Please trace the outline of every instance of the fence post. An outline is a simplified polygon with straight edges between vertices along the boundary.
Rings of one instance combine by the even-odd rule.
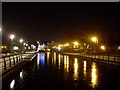
[[[16,54],[16,59],[18,64],[18,58]]]
[[[108,56],[108,62],[109,60],[109,54]]]
[[[114,63],[115,61],[115,55],[114,57]]]
[[[9,58],[10,66],[11,68],[11,60],[9,55]]]
[[[4,62],[4,70],[6,70],[6,62],[4,57],[3,56]]]
[[[21,61],[20,58],[20,53],[19,56],[19,63]]]
[[[14,66],[15,64],[15,58],[13,54]]]

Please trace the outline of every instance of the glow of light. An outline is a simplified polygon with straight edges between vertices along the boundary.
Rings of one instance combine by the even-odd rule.
[[[13,80],[10,84],[10,89],[13,89],[15,84],[15,80]]]
[[[2,31],[1,27],[0,29],[0,33]]]
[[[26,45],[27,46],[28,46],[27,42]]]
[[[58,47],[58,51],[62,50],[61,49],[61,47]]]
[[[49,60],[50,54],[50,52],[47,52],[47,60]]]
[[[84,75],[86,78],[86,61],[84,61]]]
[[[66,69],[67,67],[67,72],[69,72],[69,56],[67,56],[67,62],[66,65],[67,63]]]
[[[39,44],[39,41],[37,41],[37,44]]]
[[[99,47],[103,50],[105,50],[105,46],[103,45]]]
[[[5,45],[4,48],[7,48]]]
[[[39,60],[42,65],[46,64],[45,63],[45,53],[39,53],[40,57],[39,55]]]
[[[15,37],[15,35],[11,34],[10,37],[10,38],[12,41]]]
[[[66,57],[68,56],[64,55],[64,69],[66,69],[67,65],[66,67],[67,62]]]
[[[78,60],[79,59],[75,58],[74,65],[74,80],[77,80],[78,78]]]
[[[86,43],[83,44],[86,45]]]
[[[27,48],[30,49],[30,47]]]
[[[60,64],[61,58],[60,57],[61,55],[59,53],[58,58],[58,67],[60,70]]]
[[[92,37],[91,40],[92,41],[96,43],[98,43],[98,41],[97,37]]]
[[[92,78],[91,83],[92,81],[92,86],[94,89],[96,84],[97,86],[97,77],[96,68],[96,64],[94,63],[92,63],[92,70],[91,74]]]
[[[120,46],[118,46],[118,50],[120,50]]]
[[[39,71],[39,62],[40,54],[38,52],[37,59],[37,68]]]
[[[23,72],[21,70],[20,74],[20,78],[23,79]]]
[[[23,43],[24,47],[26,44],[27,43]]]
[[[67,43],[63,46],[69,46],[69,43]]]
[[[78,42],[74,42],[74,46],[75,44],[76,46],[80,44]]]
[[[56,64],[56,53],[54,51],[54,64]]]
[[[24,42],[23,41],[23,39],[20,39],[20,43]]]
[[[63,44],[59,45],[62,46],[63,46]]]
[[[49,63],[50,52],[47,52],[47,63]]]
[[[50,51],[50,49],[47,49],[47,51]]]
[[[19,49],[16,45],[15,47],[14,45],[13,50],[18,50]]]
[[[66,43],[66,46],[69,46],[69,43]]]
[[[4,48],[4,46],[1,47]]]

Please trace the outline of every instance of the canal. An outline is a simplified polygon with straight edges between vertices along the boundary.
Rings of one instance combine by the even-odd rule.
[[[22,70],[13,77],[15,78],[10,79],[9,83],[4,87],[3,86],[3,90],[41,90],[39,89],[46,90],[58,89],[61,90],[120,90],[120,70],[119,68],[115,68],[108,65],[99,64],[97,63],[86,60],[81,59],[80,57],[74,56],[64,55],[58,54],[54,52],[53,53],[49,52],[45,52],[47,53],[38,53],[38,54],[34,59],[32,62],[28,62]]]

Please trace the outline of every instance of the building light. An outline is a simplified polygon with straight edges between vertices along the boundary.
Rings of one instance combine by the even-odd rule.
[[[16,45],[15,47],[14,45],[13,50],[18,50],[19,49]]]

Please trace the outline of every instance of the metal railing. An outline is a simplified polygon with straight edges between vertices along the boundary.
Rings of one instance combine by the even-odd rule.
[[[61,52],[64,54],[73,55],[82,56],[80,57],[88,58],[96,60],[100,60],[108,62],[112,62],[116,63],[120,65],[120,56],[116,56],[112,55],[113,56],[109,55],[105,55],[95,54],[91,54],[79,53],[75,53],[63,52],[65,53]]]
[[[9,69],[14,66],[23,61],[22,54],[16,54],[12,55],[8,55],[0,57],[0,68],[2,71],[3,72]]]

